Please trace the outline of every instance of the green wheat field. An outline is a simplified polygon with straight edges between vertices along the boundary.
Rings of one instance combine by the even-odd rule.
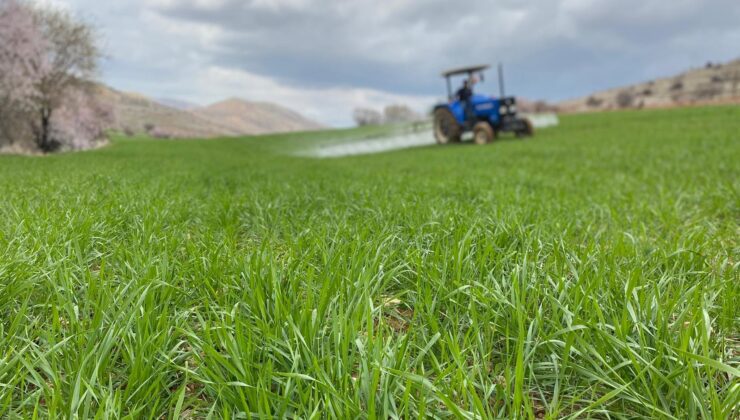
[[[674,110],[618,112],[563,117],[559,127],[541,131],[532,139],[503,138],[488,146],[432,146],[371,155],[326,159],[299,157],[296,152],[323,142],[365,136],[379,128],[232,139],[164,141],[115,138],[110,146],[92,152],[44,157],[0,156],[0,418],[527,418],[739,418],[740,406],[740,107],[712,107]]]

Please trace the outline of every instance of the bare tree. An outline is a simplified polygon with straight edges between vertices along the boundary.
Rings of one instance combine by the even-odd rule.
[[[366,108],[356,108],[353,113],[353,117],[355,121],[358,126],[377,125],[382,124],[383,120],[383,117],[381,113],[375,110]]]
[[[542,100],[537,100],[533,105],[533,111],[536,113],[553,112],[557,110],[557,107],[548,103],[547,102]]]
[[[91,82],[95,76],[100,55],[93,29],[88,25],[75,19],[67,13],[59,10],[32,6],[15,0],[0,0],[0,93],[0,97],[12,98],[0,111],[0,120],[6,120],[8,114],[13,114],[16,127],[7,128],[16,133],[5,133],[5,137],[27,136],[29,131],[37,147],[47,153],[63,143],[93,140],[101,135],[102,130],[89,130],[93,125],[90,118],[102,118],[109,114],[90,98],[82,100],[80,95],[90,95]],[[56,118],[59,111],[64,118]]]
[[[384,110],[384,121],[387,123],[399,123],[412,122],[419,119],[419,115],[406,105],[389,105]]]

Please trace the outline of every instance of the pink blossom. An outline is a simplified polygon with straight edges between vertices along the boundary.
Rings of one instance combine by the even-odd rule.
[[[6,104],[27,109],[33,109],[33,102],[38,96],[38,84],[45,75],[49,68],[44,52],[47,48],[48,44],[38,26],[30,9],[14,0],[0,0],[0,97]]]
[[[104,138],[105,131],[112,123],[113,110],[111,106],[98,100],[92,93],[79,89],[70,89],[63,99],[63,104],[53,115],[51,120],[52,126],[52,137],[73,150],[80,150],[92,147],[96,141]]]
[[[80,149],[90,147],[103,136],[103,130],[110,121],[110,110],[94,99],[90,93],[90,78],[97,66],[98,52],[92,29],[60,11],[35,8],[17,0],[0,0],[0,142],[17,142],[34,143],[44,151],[49,151],[58,146]]]

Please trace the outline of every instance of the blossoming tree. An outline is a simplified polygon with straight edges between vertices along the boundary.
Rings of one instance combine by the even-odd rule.
[[[94,32],[90,26],[76,20],[70,14],[57,10],[37,7],[15,0],[0,0],[0,142],[33,142],[41,151],[50,152],[63,145],[72,148],[84,148],[104,135],[104,130],[108,125],[112,114],[93,97],[94,81],[100,55]]]

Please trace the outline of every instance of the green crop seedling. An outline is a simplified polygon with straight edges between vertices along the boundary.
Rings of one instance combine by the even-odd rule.
[[[322,132],[236,139],[165,141],[119,139],[106,149],[44,157],[0,157],[0,418],[64,417],[97,418],[446,418],[737,418],[740,395],[739,267],[740,261],[740,107],[714,108],[621,112],[563,117],[561,125],[526,141],[503,138],[488,146],[425,147],[379,154],[321,160],[287,153],[331,138],[343,138],[359,132]]]

